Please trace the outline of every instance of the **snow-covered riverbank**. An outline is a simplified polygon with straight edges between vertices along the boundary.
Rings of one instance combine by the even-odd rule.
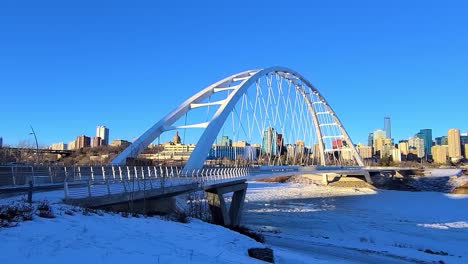
[[[329,187],[311,185],[268,183],[250,183],[244,215],[243,224],[255,229],[264,231],[267,243],[275,250],[278,263],[368,263],[429,263],[442,261],[446,263],[468,263],[468,251],[468,199],[468,195],[453,195],[431,192],[411,192]]]
[[[442,261],[446,263],[468,263],[468,196],[428,192],[411,192],[348,188],[287,183],[264,183],[250,182],[243,217],[243,224],[261,231],[267,238],[266,246],[274,249],[276,263],[430,263]],[[57,217],[53,219],[35,217],[33,221],[22,222],[15,228],[0,228],[0,263],[114,263],[265,263],[248,257],[247,248],[265,246],[246,237],[219,226],[212,225],[193,219],[189,225],[153,217],[126,218],[116,214],[103,213],[84,215],[79,209],[72,215],[65,214],[72,208],[59,203],[58,194],[51,193],[34,195],[38,201],[47,198],[54,208]],[[11,203],[12,198],[0,200],[0,204]]]

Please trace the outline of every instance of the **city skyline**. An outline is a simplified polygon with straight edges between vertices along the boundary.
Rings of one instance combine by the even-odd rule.
[[[187,3],[181,7],[178,3],[144,3],[131,7],[117,3],[110,5],[93,3],[93,8],[86,2],[76,4],[46,1],[27,5],[11,2],[0,4],[1,23],[0,30],[0,69],[4,74],[0,80],[2,91],[4,115],[0,127],[3,144],[14,145],[22,141],[34,141],[29,134],[32,125],[42,146],[61,141],[67,142],[82,134],[93,136],[95,124],[103,124],[112,129],[112,138],[132,140],[197,91],[228,75],[245,70],[279,65],[291,68],[305,76],[320,92],[334,109],[355,144],[367,142],[368,132],[382,128],[382,117],[387,114],[391,117],[392,137],[396,139],[408,138],[424,128],[431,128],[434,136],[444,136],[449,128],[458,127],[461,132],[468,131],[464,123],[464,99],[467,95],[468,23],[466,15],[467,3],[460,1],[445,3],[429,3],[425,1],[380,3],[338,1],[333,3],[298,1],[286,6],[274,1],[267,3],[249,2],[245,10],[240,3],[234,7],[227,3]],[[231,37],[226,41],[220,41],[228,32]],[[268,14],[282,14],[274,18]]]

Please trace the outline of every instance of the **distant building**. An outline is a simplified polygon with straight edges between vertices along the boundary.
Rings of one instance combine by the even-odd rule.
[[[217,146],[230,147],[232,146],[232,140],[227,136],[222,136],[219,140],[217,144]]]
[[[383,130],[377,129],[379,130],[375,130],[372,134],[373,134],[373,140],[372,144],[373,150],[373,154],[376,154],[378,150],[379,151],[381,150],[383,145],[382,140],[380,140],[378,139],[385,138],[386,138],[386,132]]]
[[[86,135],[81,135],[77,137],[75,141],[75,149],[80,149],[88,147],[90,147],[91,140],[90,137],[84,136]]]
[[[97,126],[96,133],[96,137],[100,137],[102,140],[102,145],[108,145],[109,143],[109,129],[104,126],[100,125],[102,126]]]
[[[446,136],[442,136],[440,137],[436,137],[434,140],[436,145],[448,145],[448,137]]]
[[[74,139],[72,142],[71,140],[68,144],[68,150],[75,150],[76,148],[76,142]]]
[[[104,145],[104,141],[100,138],[102,137],[93,136],[95,137],[92,137],[91,142],[91,147],[98,147]]]
[[[112,143],[111,141],[110,145],[115,147],[119,147],[123,146],[124,147],[128,147],[131,143],[128,141],[127,140],[115,139],[116,140],[112,140]]]
[[[390,139],[392,138],[391,135],[391,125],[390,118],[389,116],[385,116],[384,119],[384,125],[385,137]]]
[[[431,155],[432,139],[432,129],[421,129],[419,133],[416,136],[423,139],[424,141],[424,146],[426,158],[427,157]]]
[[[403,140],[399,141],[398,145],[398,149],[399,149],[402,155],[408,155],[409,151],[409,149],[408,140]]]
[[[421,158],[425,156],[424,144],[424,140],[423,139],[416,136],[415,136],[408,139],[408,146],[411,154],[416,154],[418,158]]]
[[[386,152],[385,150],[389,150],[392,145],[391,138],[379,137],[375,139],[374,140],[374,154],[378,154],[376,153],[379,152],[381,157],[385,154],[389,155],[388,151]]]
[[[216,145],[211,148],[209,153],[208,155],[208,159],[219,159],[226,158],[232,160],[237,160],[241,159],[246,160],[257,160],[256,149],[250,146],[242,147],[222,146]]]
[[[336,139],[332,140],[332,148],[335,149],[339,149],[343,147],[343,140],[341,139]]]
[[[68,148],[67,144],[63,142],[58,142],[60,143],[55,143],[50,146],[50,149],[53,150],[68,150]]]
[[[367,146],[370,146],[372,149],[373,145],[373,139],[374,137],[373,132],[370,132],[368,136],[368,141]]]
[[[461,148],[460,137],[460,133],[459,129],[458,129],[453,128],[448,130],[448,154],[450,158],[459,158],[461,155]]]
[[[3,146],[3,139],[4,138],[0,137],[0,148],[4,147]]]
[[[357,147],[358,152],[363,159],[370,158],[372,157],[372,148],[371,146],[361,145],[363,144],[358,144]]]
[[[466,157],[468,153],[466,153],[465,147],[464,149],[465,144],[468,144],[468,135],[465,133],[461,133],[460,136],[460,140],[462,156]]]
[[[182,144],[180,136],[179,135],[177,130],[176,133],[173,138],[173,143],[176,144]]]
[[[446,145],[436,145],[434,146],[433,146],[431,151],[433,160],[434,160],[434,163],[441,164],[446,164],[448,155],[448,146]]]
[[[398,149],[394,147],[393,147],[390,152],[390,156],[391,155],[394,162],[401,162],[401,151]]]
[[[245,141],[235,141],[237,142],[233,142],[232,145],[234,147],[245,147],[251,145]]]
[[[276,155],[277,153],[277,143],[276,145],[277,139],[277,134],[275,129],[271,127],[267,127],[264,132],[262,142],[261,148],[261,152],[264,154],[271,155]]]

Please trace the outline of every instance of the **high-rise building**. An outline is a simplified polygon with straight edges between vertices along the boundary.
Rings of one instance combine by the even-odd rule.
[[[384,125],[385,137],[390,139],[392,138],[391,135],[391,125],[390,118],[389,116],[385,116],[384,119]]]
[[[468,153],[466,153],[465,147],[464,149],[465,144],[468,144],[468,137],[467,133],[462,133],[460,134],[460,138],[461,148],[462,156],[466,157],[468,154]]]
[[[409,151],[416,154],[418,158],[420,158],[424,157],[425,153],[424,148],[424,141],[423,139],[416,136],[415,136],[408,139],[408,145],[409,149],[413,149],[413,151]]]
[[[458,129],[453,128],[448,130],[448,153],[450,158],[459,158],[461,155],[460,133],[459,129]]]
[[[98,147],[103,145],[103,140],[99,137],[94,136],[93,138],[92,136],[91,143],[91,147]]]
[[[381,141],[377,141],[381,138],[386,138],[386,134],[384,130],[382,130],[378,129],[373,132],[373,141],[372,145],[373,149],[373,153],[375,154],[382,149],[383,144],[384,143],[380,144]],[[377,144],[377,143],[379,143],[378,147]]]
[[[222,136],[221,139],[219,139],[217,146],[231,147],[232,145],[232,140],[227,136]]]
[[[81,135],[77,137],[75,141],[75,149],[79,149],[83,148],[90,147],[91,140],[90,137],[88,137],[84,135]]]
[[[442,136],[440,137],[436,137],[434,140],[436,145],[448,145],[448,137],[446,136]]]
[[[431,156],[432,138],[432,129],[421,129],[419,133],[416,136],[423,139],[424,141],[425,154],[427,158],[430,154]]]
[[[370,132],[368,136],[368,141],[367,145],[371,147],[373,146],[373,141],[374,137],[373,132]]]
[[[275,129],[271,127],[267,127],[264,132],[262,142],[261,151],[263,154],[272,155],[276,155],[277,153],[277,134]]]
[[[432,147],[432,151],[431,151],[434,162],[435,163],[440,164],[444,164],[447,162],[448,152],[448,146],[446,145],[436,145]]]
[[[394,147],[390,150],[390,155],[392,156],[392,160],[395,162],[401,162],[401,151],[398,149]]]
[[[3,146],[3,139],[4,138],[0,137],[0,148],[4,147]]]
[[[465,156],[464,156],[467,160],[468,158],[468,143],[466,144],[464,144],[464,146]]]
[[[102,140],[102,144],[104,145],[108,145],[109,143],[109,129],[104,126],[97,126],[96,133],[96,137],[100,137]]]
[[[403,140],[399,141],[398,145],[398,149],[399,149],[402,155],[408,155],[409,151],[409,149],[408,140]]]

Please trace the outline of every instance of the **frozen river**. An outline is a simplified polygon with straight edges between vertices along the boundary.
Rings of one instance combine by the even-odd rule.
[[[253,229],[262,231],[266,238],[266,244],[274,249],[277,263],[468,263],[468,195],[453,195],[431,192],[411,192],[334,187],[329,186],[307,185],[287,183],[264,183],[250,182],[247,194],[242,223]]]

